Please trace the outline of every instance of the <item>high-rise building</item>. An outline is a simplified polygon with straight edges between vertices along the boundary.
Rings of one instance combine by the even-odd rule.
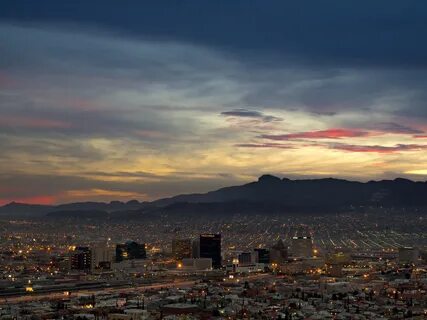
[[[270,262],[270,253],[268,249],[262,248],[256,248],[255,250],[254,248],[255,258],[256,259],[254,259],[256,263],[260,263],[269,264]]]
[[[300,236],[298,237],[293,237],[291,240],[291,252],[292,256],[297,257],[312,257],[313,255],[313,245],[312,238],[308,236]]]
[[[124,260],[142,259],[146,259],[146,253],[145,244],[140,244],[136,242],[132,241],[128,241],[124,244],[118,244],[116,247],[116,262],[120,262]]]
[[[219,268],[222,266],[221,247],[221,234],[200,234],[200,258],[212,258],[212,264],[213,268]]]
[[[173,239],[172,242],[172,253],[175,259],[180,260],[184,259],[185,258],[191,258],[192,254],[192,244],[191,239]]]
[[[83,271],[90,270],[91,268],[91,250],[87,247],[75,247],[70,253],[70,257],[69,261],[71,270],[78,270]]]

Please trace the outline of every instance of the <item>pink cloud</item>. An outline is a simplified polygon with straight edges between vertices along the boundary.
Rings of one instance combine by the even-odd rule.
[[[261,135],[260,137],[265,139],[274,140],[278,140],[278,141],[282,140],[305,139],[336,139],[356,137],[363,137],[371,135],[371,133],[367,131],[356,130],[352,129],[326,129],[328,130],[302,132],[290,134],[274,135]]]

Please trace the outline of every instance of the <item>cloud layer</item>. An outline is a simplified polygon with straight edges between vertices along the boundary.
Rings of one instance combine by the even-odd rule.
[[[0,204],[13,200],[44,203],[91,200],[133,199],[147,200],[184,192],[201,192],[227,185],[249,181],[264,173],[274,173],[292,177],[314,177],[335,176],[363,180],[403,176],[425,180],[427,120],[427,75],[424,57],[427,49],[411,32],[422,24],[423,5],[410,1],[405,5],[390,0],[382,15],[375,17],[368,9],[378,12],[377,4],[369,4],[358,14],[344,5],[335,7],[336,13],[327,24],[318,17],[330,4],[317,8],[315,15],[295,4],[278,5],[278,10],[269,10],[253,1],[243,13],[237,5],[226,5],[239,14],[240,26],[233,24],[233,32],[226,32],[232,23],[227,17],[202,29],[195,27],[197,19],[211,20],[202,6],[193,3],[191,10],[179,6],[175,16],[164,7],[151,6],[147,12],[163,10],[164,16],[178,23],[196,9],[200,11],[186,28],[185,24],[175,28],[160,27],[143,10],[137,24],[131,25],[133,12],[127,11],[129,22],[117,17],[109,21],[105,15],[110,5],[106,4],[90,25],[86,14],[72,15],[76,9],[72,3],[68,12],[58,9],[54,18],[47,10],[45,16],[31,15],[7,5],[1,10],[0,39],[0,175]],[[256,9],[265,23],[254,23],[250,18]],[[215,13],[225,9],[210,2],[205,4]],[[261,47],[261,35],[271,35]],[[309,23],[309,27],[295,28],[301,23]],[[398,11],[407,11],[404,21]],[[389,42],[391,36],[401,40]]]

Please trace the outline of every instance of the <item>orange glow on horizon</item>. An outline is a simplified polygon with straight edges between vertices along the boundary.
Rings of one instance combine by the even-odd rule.
[[[45,196],[24,197],[22,198],[14,198],[8,199],[0,198],[0,206],[5,205],[12,202],[29,204],[50,205],[54,204],[56,200],[55,196],[47,195]]]

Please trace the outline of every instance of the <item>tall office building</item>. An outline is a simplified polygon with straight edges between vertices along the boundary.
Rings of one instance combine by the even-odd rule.
[[[291,240],[291,252],[292,256],[297,257],[312,257],[313,255],[313,245],[312,238],[308,236],[300,236],[298,237],[293,237]]]
[[[221,249],[221,234],[200,234],[200,258],[212,258],[212,264],[213,268],[219,268],[222,266]]]
[[[192,254],[192,244],[191,239],[173,239],[172,242],[172,253],[175,259],[180,260],[184,259],[185,258],[191,258]]]
[[[120,262],[124,260],[142,259],[146,259],[146,253],[145,244],[140,244],[136,242],[132,241],[128,241],[124,244],[118,244],[116,247],[116,262]]]
[[[70,262],[70,269],[73,270],[78,270],[83,271],[90,270],[91,268],[91,250],[87,247],[75,247],[70,253],[69,264]]]

